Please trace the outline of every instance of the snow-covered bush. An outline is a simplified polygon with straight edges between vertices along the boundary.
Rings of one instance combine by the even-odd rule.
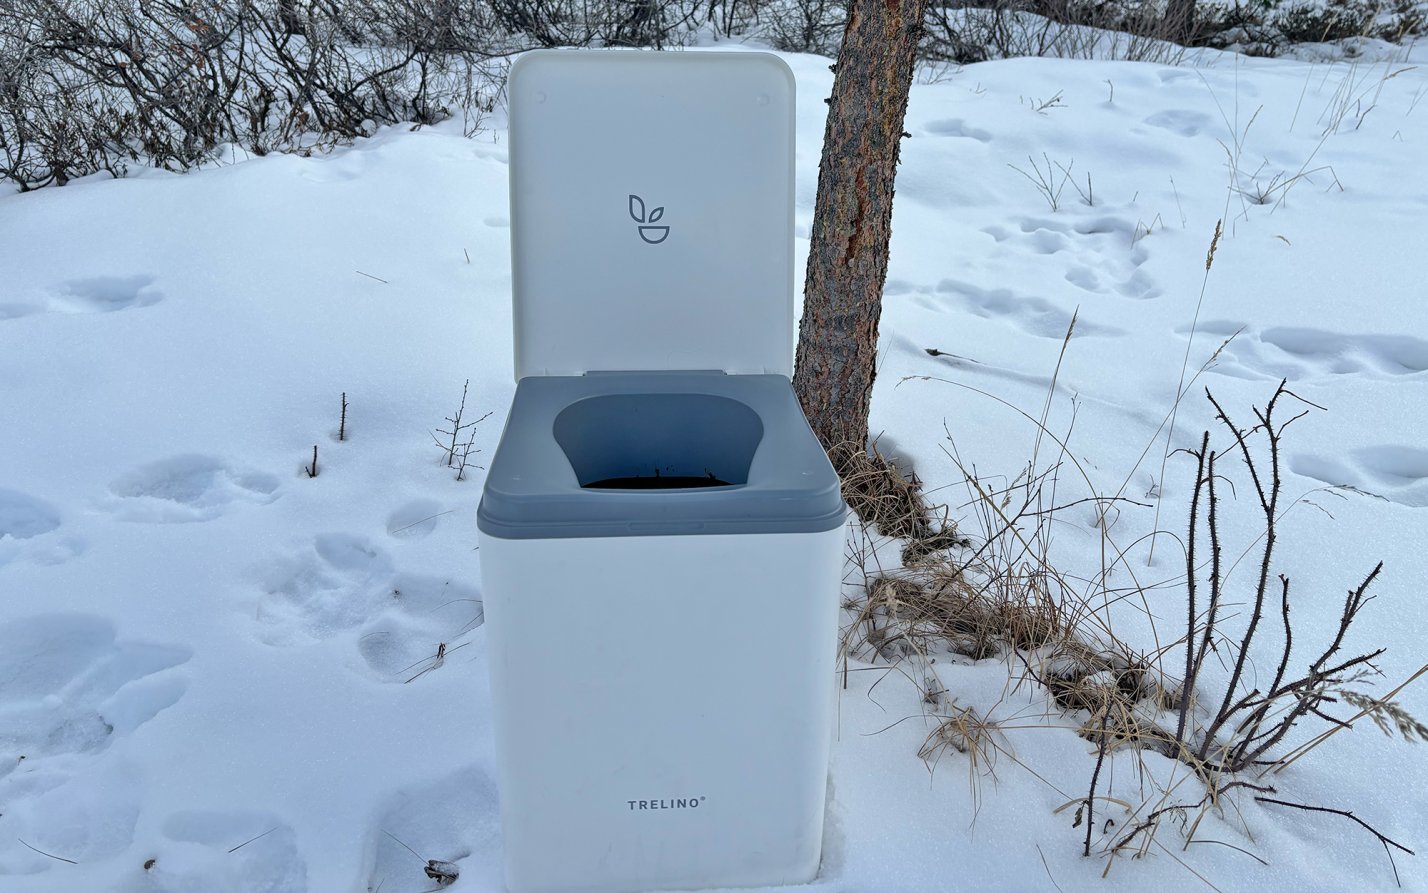
[[[674,47],[713,37],[745,36],[790,51],[836,54],[847,18],[840,0],[272,0],[116,0],[12,0],[0,6],[0,179],[24,191],[103,171],[122,176],[127,161],[182,171],[204,162],[229,143],[251,153],[301,150],[369,134],[378,126],[402,122],[424,125],[461,115],[471,133],[502,94],[507,59],[528,48],[570,46]],[[1299,41],[1335,41],[1365,36],[1399,41],[1424,32],[1428,0],[1395,0],[1391,6],[1370,8],[1361,0],[1257,0],[1225,6],[1176,0],[931,0],[919,52],[928,61],[957,64],[1024,55],[1179,62],[1186,46],[1209,45],[1274,56]]]
[[[490,109],[504,71],[491,47],[488,7],[445,0],[361,0],[342,4],[288,0],[206,0],[196,3],[163,2],[90,4],[74,0],[15,0],[0,11],[0,177],[26,190],[105,170],[119,174],[125,160],[184,171],[212,157],[220,146],[231,143],[255,153],[302,147],[319,137],[344,139],[366,134],[379,125],[400,122],[431,123],[457,113],[478,117]]]

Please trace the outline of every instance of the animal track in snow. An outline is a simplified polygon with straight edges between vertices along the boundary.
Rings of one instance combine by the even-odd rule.
[[[278,563],[263,580],[257,615],[263,629],[259,636],[271,645],[289,645],[320,640],[360,627],[356,640],[357,651],[371,672],[386,682],[408,682],[440,662],[435,655],[443,642],[449,650],[459,645],[462,638],[485,620],[480,595],[473,587],[444,578],[396,572],[385,553],[363,538],[342,534],[328,534],[316,537],[310,550]]]
[[[259,600],[257,617],[264,630],[261,637],[270,644],[283,645],[325,639],[338,632],[358,626],[380,610],[385,600],[391,598],[392,567],[385,555],[361,537],[333,533],[316,536],[310,548],[293,557],[277,561],[260,581],[263,593]]]
[[[1141,268],[1148,256],[1144,246],[1136,243],[1136,226],[1120,217],[1104,216],[1063,219],[1024,217],[1018,224],[1019,233],[996,225],[982,230],[999,242],[1017,240],[1027,246],[1032,253],[1049,256],[1064,252],[1087,251],[1096,258],[1091,266],[1070,262],[1063,276],[1070,283],[1086,291],[1099,294],[1115,294],[1134,299],[1157,298],[1162,292]]]
[[[111,484],[115,517],[130,521],[177,523],[209,520],[223,513],[234,502],[268,503],[276,499],[279,483],[275,476],[264,473],[237,471],[215,457],[200,455],[181,455],[150,463],[122,476]]]
[[[1144,124],[1166,130],[1183,137],[1194,137],[1208,129],[1212,124],[1212,119],[1206,114],[1188,110],[1166,110],[1144,119]]]
[[[60,526],[60,515],[54,507],[43,501],[14,490],[0,488],[0,541],[6,538],[29,539],[54,530]]]
[[[116,856],[130,844],[142,797],[140,781],[124,763],[96,763],[90,756],[106,749],[177,702],[187,687],[183,676],[169,671],[190,659],[188,648],[116,641],[114,628],[106,618],[82,614],[52,614],[25,618],[0,625],[0,805],[0,875],[44,872],[60,864],[18,844],[18,839],[79,862]]]
[[[1345,459],[1304,454],[1292,456],[1289,465],[1291,471],[1335,487],[1346,488],[1410,507],[1428,507],[1428,449],[1408,446],[1383,445],[1352,450]]]
[[[0,782],[0,794],[5,805],[0,821],[0,878],[8,874],[31,875],[65,868],[61,862],[33,851],[18,841],[80,863],[115,857],[130,846],[143,798],[143,783],[133,766],[121,760],[107,765],[87,761],[78,766],[72,759],[68,765],[40,767],[22,777],[21,771]],[[36,887],[32,882],[19,889],[73,889],[73,886]],[[0,881],[0,888],[13,889]]]
[[[0,627],[0,779],[21,775],[39,765],[47,757],[69,753],[87,753],[105,749],[115,736],[124,736],[179,700],[187,685],[181,676],[162,672],[186,662],[192,654],[185,648],[152,644],[116,643],[113,625],[105,618],[82,614],[51,614],[11,621]]]
[[[0,303],[0,321],[24,317],[39,313],[52,312],[72,314],[105,313],[154,305],[163,299],[163,294],[153,286],[156,277],[144,275],[126,276],[103,276],[66,281],[57,287],[41,291],[29,299]]]
[[[390,514],[387,520],[387,533],[394,538],[423,538],[433,532],[444,513],[440,504],[432,500],[420,499],[405,504]]]
[[[255,811],[186,810],[170,815],[161,826],[165,837],[177,846],[165,847],[152,854],[153,866],[144,873],[143,886],[136,884],[133,890],[157,893],[189,893],[200,890],[263,891],[267,893],[304,893],[308,888],[306,863],[300,855],[294,830],[273,814]]]
[[[473,765],[432,783],[409,789],[392,797],[378,817],[370,838],[370,853],[366,889],[392,893],[426,893],[434,888],[421,860],[438,860],[458,865],[462,889],[501,889],[497,788],[488,774]]]
[[[67,281],[60,289],[52,293],[49,304],[51,310],[73,313],[111,312],[137,307],[150,306],[160,301],[163,295],[151,285],[156,280],[151,276],[136,275],[123,277],[105,276]]]
[[[1091,292],[1100,292],[1104,291],[1099,276],[1090,267],[1074,266],[1065,275],[1065,280],[1083,290]]]
[[[1308,363],[1336,371],[1360,371],[1356,361],[1360,361],[1368,368],[1391,375],[1415,374],[1428,370],[1428,342],[1405,335],[1366,335],[1350,336],[1306,328],[1269,328],[1259,335],[1260,340]]]
[[[992,134],[986,130],[968,126],[962,119],[943,119],[930,122],[925,125],[926,132],[933,135],[957,138],[966,138],[985,143],[992,139]]]
[[[84,551],[84,541],[79,538],[60,534],[62,517],[55,507],[44,501],[19,491],[0,488],[0,568],[17,558],[26,558],[44,564],[59,564]]]
[[[439,646],[445,643],[447,652],[459,646],[463,637],[484,622],[484,608],[478,592],[469,586],[440,578],[416,575],[398,575],[392,582],[392,604],[363,629],[358,648],[369,668],[380,678],[393,682],[413,681],[429,670],[437,669],[445,658],[436,656]]]
[[[1414,375],[1428,371],[1428,341],[1404,335],[1350,335],[1300,327],[1274,327],[1258,332],[1244,331],[1227,346],[1215,371],[1232,377],[1300,380],[1313,377],[1349,374],[1393,376]],[[1200,325],[1200,331],[1217,336],[1227,336],[1230,332],[1216,331],[1213,323]],[[1235,324],[1223,323],[1222,329]]]
[[[1065,338],[1072,319],[1071,314],[1039,297],[1017,295],[1006,289],[983,289],[957,280],[945,280],[937,286],[938,292],[954,294],[959,297],[964,307],[976,316],[989,319],[1006,319],[1030,334],[1058,340]],[[1120,330],[1090,322],[1081,317],[1077,322],[1074,337],[1121,334]]]

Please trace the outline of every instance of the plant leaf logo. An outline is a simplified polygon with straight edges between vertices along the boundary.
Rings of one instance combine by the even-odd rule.
[[[670,227],[666,225],[662,226],[656,225],[664,216],[665,208],[662,206],[654,208],[647,213],[645,203],[641,196],[634,194],[629,194],[629,215],[639,225],[637,229],[640,237],[646,244],[656,245],[662,243],[669,235]]]

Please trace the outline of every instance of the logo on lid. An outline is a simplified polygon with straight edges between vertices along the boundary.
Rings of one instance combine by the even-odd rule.
[[[636,194],[629,194],[629,212],[632,219],[638,224],[638,232],[641,239],[645,242],[653,245],[662,243],[668,236],[671,227],[654,225],[662,219],[665,209],[662,205],[649,211],[647,216],[644,200]]]

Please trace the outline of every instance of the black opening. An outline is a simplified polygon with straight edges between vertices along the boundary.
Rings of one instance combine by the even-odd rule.
[[[711,473],[703,477],[668,475],[661,475],[657,472],[652,476],[640,476],[609,478],[584,484],[583,488],[629,489],[644,490],[694,488],[730,486],[729,482],[719,479]]]

